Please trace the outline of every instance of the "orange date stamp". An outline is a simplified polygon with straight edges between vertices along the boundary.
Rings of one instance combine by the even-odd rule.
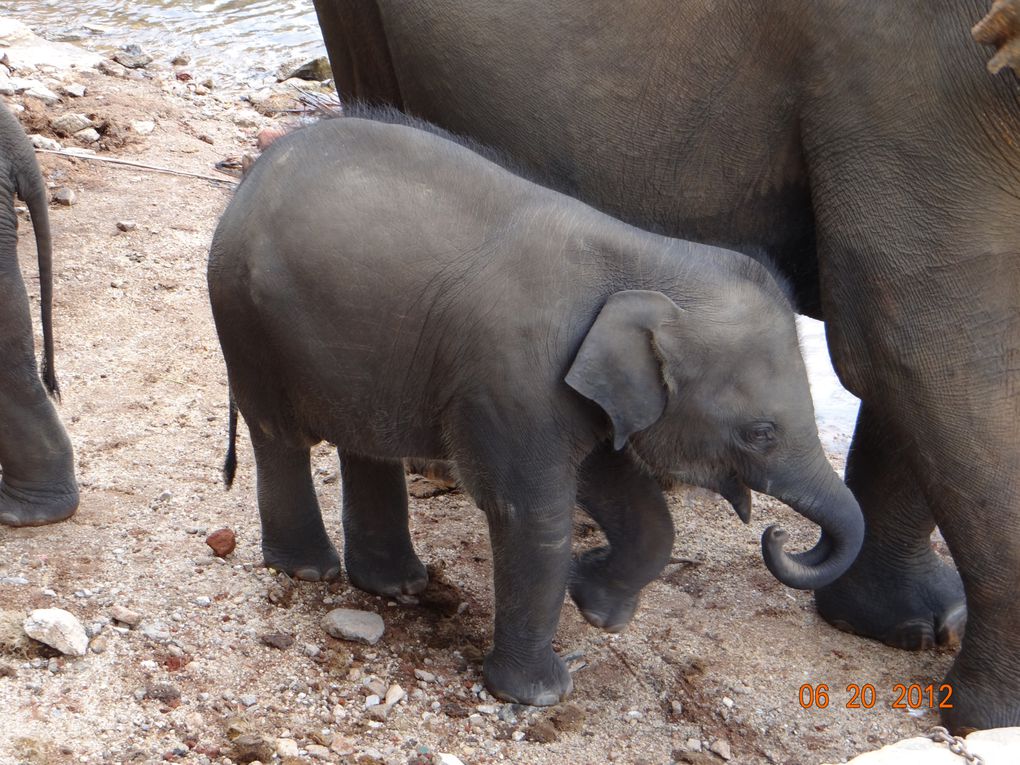
[[[906,684],[899,683],[892,686],[892,699],[891,707],[895,709],[953,709],[951,701],[953,690],[950,684],[945,683],[937,686],[933,684],[923,685],[918,683]],[[870,709],[878,702],[878,692],[872,683],[859,684],[852,683],[846,686],[846,694],[845,707],[849,709]],[[830,705],[832,693],[828,684],[812,684],[806,683],[800,686],[798,693],[798,701],[803,709],[813,708],[824,709]]]

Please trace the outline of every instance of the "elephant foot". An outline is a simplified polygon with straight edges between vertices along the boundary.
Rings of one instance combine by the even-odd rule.
[[[815,592],[816,607],[823,618],[839,629],[882,641],[891,646],[907,650],[924,650],[939,645],[951,645],[959,643],[963,635],[967,616],[962,582],[957,572],[929,551],[920,564],[914,563],[908,568],[873,562],[863,555],[845,575],[832,584]]]
[[[569,585],[569,593],[583,616],[591,625],[612,633],[622,632],[634,616],[641,596],[631,588],[607,581],[605,564],[610,548],[599,548],[585,553],[574,563]]]
[[[573,688],[572,678],[565,664],[548,646],[539,656],[510,655],[494,649],[485,659],[483,669],[485,683],[490,692],[499,699],[509,702],[537,706],[550,706],[558,703],[568,696]]]
[[[43,490],[18,488],[0,480],[0,524],[18,527],[52,524],[70,518],[76,511],[79,504],[79,495],[77,487],[74,483],[56,490],[48,489]]]
[[[967,736],[971,731],[1020,726],[1020,684],[1015,677],[1009,678],[1006,673],[991,673],[984,667],[974,673],[962,668],[958,657],[957,663],[948,671],[943,687],[940,715],[942,724],[954,735]],[[952,689],[951,695],[946,694],[946,686]]]
[[[363,551],[358,553],[351,552],[350,546],[345,546],[345,563],[348,579],[352,585],[366,592],[389,597],[393,597],[419,594],[427,588],[428,576],[424,565],[413,551],[389,554],[367,554]]]
[[[297,552],[290,548],[284,549],[270,545],[264,541],[262,550],[266,566],[283,572],[293,578],[308,581],[330,581],[339,578],[341,569],[339,555],[328,541],[323,545],[316,546],[314,549],[306,546]]]
[[[996,0],[988,14],[972,29],[972,37],[979,43],[997,47],[997,52],[987,64],[988,72],[996,74],[1004,68],[1009,67],[1020,77],[1020,0]]]

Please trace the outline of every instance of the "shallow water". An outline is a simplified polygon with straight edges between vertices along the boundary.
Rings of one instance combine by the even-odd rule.
[[[9,14],[47,39],[71,42],[107,55],[124,45],[135,43],[165,66],[177,53],[191,57],[190,69],[198,76],[241,83],[261,81],[275,74],[280,64],[295,59],[308,59],[325,53],[311,0],[69,0],[0,0],[0,14]]]
[[[124,45],[134,43],[166,65],[173,56],[183,52],[191,58],[189,69],[198,77],[210,76],[236,84],[256,84],[274,76],[280,63],[326,54],[311,0],[95,0],[0,0],[0,13],[8,13],[48,39],[68,41],[108,55]],[[845,455],[852,434],[859,401],[841,387],[829,363],[822,323],[801,317],[798,324],[822,442],[831,453]]]

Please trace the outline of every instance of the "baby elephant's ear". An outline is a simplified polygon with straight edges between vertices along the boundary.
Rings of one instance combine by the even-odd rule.
[[[598,404],[610,417],[614,430],[614,448],[621,449],[632,434],[648,427],[659,419],[666,406],[667,392],[660,361],[654,345],[654,338],[664,323],[678,320],[682,310],[663,293],[652,291],[630,290],[616,293],[608,298],[583,342],[564,380],[577,392]]]

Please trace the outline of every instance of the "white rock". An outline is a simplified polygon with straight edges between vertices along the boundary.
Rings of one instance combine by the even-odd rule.
[[[137,626],[142,621],[142,614],[120,605],[114,605],[109,610],[109,615],[116,621],[126,624],[131,627]]]
[[[440,762],[444,765],[464,765],[463,761],[456,756],[452,754],[446,753],[439,753]]]
[[[16,69],[49,65],[61,69],[94,67],[103,57],[72,44],[48,41],[35,34],[24,24],[15,20],[8,15],[0,16],[0,49],[4,50],[11,65]]]
[[[242,109],[231,116],[232,121],[239,127],[255,127],[260,125],[264,120],[263,116],[253,109]]]
[[[299,748],[297,743],[295,740],[287,738],[278,738],[276,744],[276,752],[281,759],[288,757],[298,757],[299,753]]]
[[[725,740],[719,739],[711,744],[710,751],[720,756],[724,760],[729,760],[732,758],[732,754],[730,744]]]
[[[377,613],[341,608],[331,611],[323,618],[322,625],[323,629],[334,638],[365,643],[373,645],[381,638],[384,632],[384,622]]]
[[[380,698],[377,694],[372,694],[367,696],[365,700],[365,707],[369,708],[380,705]]]
[[[66,95],[77,98],[80,98],[84,96],[86,92],[86,87],[79,83],[68,83],[62,86],[62,92]]]
[[[878,750],[861,755],[849,761],[848,765],[961,765],[962,759],[951,752],[945,744],[937,744],[926,737],[916,737],[901,741]],[[1016,765],[1016,752],[1020,750],[1020,727],[979,730],[965,738],[966,747],[971,753],[981,758],[984,765]]]
[[[24,91],[23,95],[36,98],[49,105],[59,102],[61,98],[56,93],[42,85],[37,85]]]
[[[402,700],[406,695],[404,689],[398,684],[392,684],[386,692],[384,701],[386,705],[392,706]]]
[[[95,127],[93,121],[84,114],[78,113],[68,112],[52,119],[51,126],[57,133],[73,134],[86,129]]]
[[[59,151],[62,149],[62,145],[56,140],[38,134],[34,134],[29,136],[31,143],[35,148],[53,151]]]
[[[44,643],[66,655],[75,656],[85,656],[88,646],[88,637],[82,624],[72,614],[62,609],[53,608],[49,609],[36,609],[23,621],[23,629],[29,637]]]
[[[154,130],[155,126],[155,122],[150,120],[137,120],[130,123],[132,131],[140,135],[150,135]]]
[[[415,669],[414,674],[417,679],[426,682],[435,682],[436,676],[432,673],[425,670],[419,669]]]
[[[87,143],[92,143],[97,142],[100,138],[100,134],[93,128],[87,128],[74,133],[74,137]]]

